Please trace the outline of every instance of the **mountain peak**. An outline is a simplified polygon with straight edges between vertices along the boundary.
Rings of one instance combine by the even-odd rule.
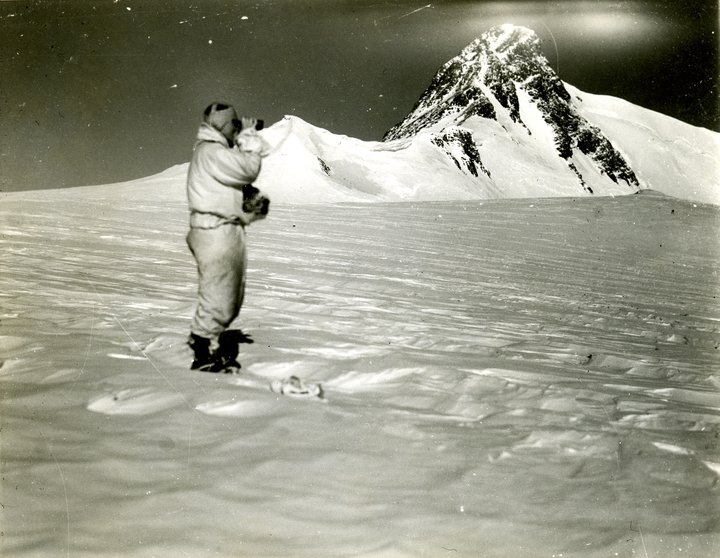
[[[506,24],[489,29],[441,68],[408,116],[385,134],[384,141],[411,137],[425,133],[430,134],[435,145],[446,145],[445,139],[438,140],[449,127],[465,127],[477,137],[504,134],[517,143],[534,143],[537,148],[545,150],[548,144],[554,147],[555,156],[564,162],[562,168],[575,174],[579,187],[589,193],[594,192],[585,179],[589,173],[602,175],[616,183],[621,179],[631,188],[638,189],[639,183],[632,169],[598,128],[592,126],[580,115],[563,83],[550,66],[542,51],[540,38],[529,28]],[[473,151],[475,167],[482,167],[482,145],[477,141]],[[461,134],[463,147],[469,147],[468,134]],[[588,158],[593,162],[590,167],[585,163]]]
[[[531,51],[535,54],[541,54],[541,41],[535,32],[528,28],[511,24],[503,24],[489,29],[463,49],[460,56],[466,59],[475,57],[476,53],[486,52],[503,59],[514,53],[517,49]]]
[[[531,29],[510,24],[504,24],[490,29],[464,48],[457,56],[447,62],[438,72],[409,115],[400,123],[387,132],[384,139],[389,140],[412,136],[420,131],[435,127],[439,123],[446,125],[459,125],[470,116],[478,116],[496,120],[496,103],[492,100],[497,100],[501,106],[510,110],[513,120],[518,120],[515,98],[514,81],[524,81],[533,74],[543,74],[560,83],[542,53],[540,38]],[[450,115],[455,115],[451,122],[445,120]]]
[[[485,42],[490,50],[497,55],[504,55],[522,45],[527,45],[533,48],[537,48],[538,53],[540,53],[541,41],[534,31],[528,28],[511,24],[504,24],[492,28],[483,34],[479,41]]]

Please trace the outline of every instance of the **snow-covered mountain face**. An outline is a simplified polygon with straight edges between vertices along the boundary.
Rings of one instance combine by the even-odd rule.
[[[489,30],[446,64],[439,71],[410,114],[388,132],[382,142],[368,142],[331,133],[290,115],[261,132],[273,148],[256,183],[276,203],[307,203],[450,200],[628,195],[647,188],[683,199],[720,204],[720,134],[684,123],[617,98],[587,94],[560,80],[542,54],[538,37],[528,28],[506,25]],[[185,165],[137,182],[147,197],[149,182],[173,183],[180,189],[186,173]],[[158,189],[157,196],[175,195]]]
[[[509,135],[538,134],[553,142],[557,153],[577,177],[580,186],[591,194],[594,190],[586,183],[575,156],[585,155],[593,165],[584,172],[598,171],[617,183],[622,180],[630,190],[636,190],[640,187],[637,177],[626,161],[597,127],[593,126],[575,110],[570,94],[543,55],[539,38],[530,29],[509,25],[492,28],[442,67],[411,113],[399,124],[386,133],[385,140],[411,137],[424,131],[434,131],[433,142],[444,150],[464,169],[477,176],[478,167],[491,176],[484,166],[470,131],[484,124],[478,118],[501,123]],[[469,130],[447,130],[449,126],[463,126],[467,123]]]

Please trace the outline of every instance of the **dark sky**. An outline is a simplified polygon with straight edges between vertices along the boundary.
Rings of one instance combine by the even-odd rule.
[[[242,114],[264,118],[269,124],[291,113],[332,132],[374,141],[409,112],[439,67],[490,27],[507,22],[531,27],[541,37],[547,58],[563,80],[587,92],[617,96],[698,126],[717,130],[718,12],[717,1],[506,1],[272,0],[239,1],[204,0],[0,1],[0,191],[109,183],[146,176],[189,160],[200,113],[208,103],[221,99],[235,104]]]

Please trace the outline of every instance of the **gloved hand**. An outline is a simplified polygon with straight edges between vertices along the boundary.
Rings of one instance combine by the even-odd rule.
[[[241,126],[240,130],[247,130],[249,129],[256,130],[257,120],[256,118],[243,117],[239,120],[241,121]]]
[[[242,207],[244,215],[250,222],[265,218],[269,211],[270,202],[269,198],[264,195],[252,184],[243,185],[243,205]]]
[[[243,128],[241,132],[237,134],[234,141],[236,146],[239,151],[249,153],[254,153],[264,157],[270,153],[271,147],[268,142],[264,140],[254,127],[256,120],[249,118],[242,118],[242,124]]]

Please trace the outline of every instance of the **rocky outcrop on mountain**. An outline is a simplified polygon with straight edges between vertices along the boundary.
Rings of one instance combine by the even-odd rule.
[[[441,134],[433,135],[431,142],[443,150],[447,156],[451,159],[460,170],[469,173],[473,176],[478,177],[481,171],[491,179],[490,172],[486,169],[482,162],[476,145],[470,131],[462,128],[447,128]]]
[[[599,128],[586,121],[575,108],[573,99],[542,53],[540,40],[531,29],[510,25],[503,25],[490,30],[474,41],[440,69],[409,115],[385,134],[384,141],[408,138],[427,132],[432,134],[434,144],[444,151],[461,168],[465,167],[473,175],[478,168],[483,169],[478,148],[472,138],[473,126],[482,126],[482,119],[501,123],[508,134],[533,134],[526,120],[529,110],[524,110],[521,96],[540,114],[546,126],[544,132],[554,144],[557,154],[578,177],[578,186],[591,193],[573,157],[583,154],[593,161],[597,172],[605,175],[615,182],[624,181],[630,189],[638,189],[639,182],[632,168]],[[459,162],[457,149],[448,149],[450,144],[461,146],[465,162]],[[473,117],[480,117],[480,123],[466,124]],[[464,134],[458,131],[457,126],[467,127]],[[515,125],[511,130],[506,123]]]
[[[386,133],[383,139],[388,140],[410,137],[450,117],[453,123],[460,124],[472,116],[478,116],[495,120],[496,116],[495,108],[482,89],[474,84],[475,76],[467,70],[466,66],[458,57],[447,63],[437,74],[428,88],[415,106],[412,112],[399,124]]]

